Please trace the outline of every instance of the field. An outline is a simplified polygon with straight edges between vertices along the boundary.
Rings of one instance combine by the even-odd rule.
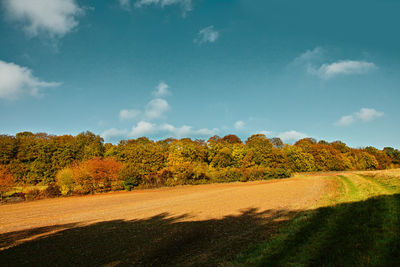
[[[8,266],[37,265],[113,265],[229,265],[304,266],[398,266],[400,262],[400,170],[370,172],[348,172],[301,174],[289,179],[242,183],[214,184],[157,189],[43,200],[0,206],[0,265]]]

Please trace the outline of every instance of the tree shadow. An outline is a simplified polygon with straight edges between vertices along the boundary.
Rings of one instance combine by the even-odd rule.
[[[200,221],[190,221],[190,215],[177,216],[173,217],[166,213],[142,220],[118,220],[101,222],[83,226],[77,224],[59,225],[9,233],[0,235],[0,244],[4,247],[17,244],[0,252],[0,265],[14,266],[39,265],[65,266],[75,265],[84,266],[117,265],[163,266],[180,265],[216,265],[232,260],[241,251],[258,242],[266,241],[279,224],[283,223],[285,219],[293,217],[297,212],[271,210],[262,212],[255,209],[243,210],[239,215],[227,216],[221,219],[216,219]],[[46,232],[59,231],[47,235]],[[21,240],[34,239],[21,243]]]
[[[377,196],[363,201],[340,204],[300,213],[296,217],[283,227],[267,242],[257,245],[241,254],[234,262],[238,265],[267,266],[377,266],[400,266],[400,194]]]

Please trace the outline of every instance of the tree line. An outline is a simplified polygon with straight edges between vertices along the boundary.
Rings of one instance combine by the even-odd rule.
[[[153,141],[145,137],[121,141],[116,145],[104,142],[101,137],[90,132],[84,132],[75,136],[69,135],[58,136],[41,133],[21,132],[14,136],[0,135],[0,190],[3,194],[15,186],[38,185],[45,185],[64,194],[84,194],[117,190],[130,190],[135,187],[150,187],[217,182],[242,181],[289,177],[294,172],[332,171],[355,170],[370,170],[400,167],[400,150],[386,146],[382,151],[374,147],[352,148],[340,141],[329,142],[306,138],[299,140],[293,145],[284,144],[279,138],[269,138],[261,134],[252,135],[244,142],[235,135],[228,135],[223,137],[215,136],[207,140],[177,139],[171,138],[157,141]]]

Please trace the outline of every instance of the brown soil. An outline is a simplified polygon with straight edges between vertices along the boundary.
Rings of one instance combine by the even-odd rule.
[[[298,177],[288,179],[241,183],[215,184],[143,190],[78,197],[63,198],[4,205],[0,206],[0,251],[17,254],[22,244],[28,246],[23,253],[32,252],[32,264],[38,252],[35,252],[36,247],[44,248],[48,241],[51,250],[58,241],[65,246],[72,246],[68,242],[75,244],[85,237],[86,243],[98,243],[99,234],[104,232],[105,224],[111,233],[107,234],[108,243],[103,240],[101,249],[113,250],[115,246],[119,247],[128,246],[123,251],[119,250],[107,258],[96,250],[101,248],[92,245],[83,248],[85,255],[93,251],[99,258],[98,264],[118,263],[123,259],[135,264],[146,263],[156,264],[159,259],[151,255],[157,252],[169,259],[160,259],[164,263],[209,263],[213,257],[218,259],[243,248],[250,242],[264,239],[270,232],[267,228],[268,223],[279,222],[290,218],[299,211],[313,207],[320,200],[329,186],[329,180],[319,177]],[[195,247],[197,258],[193,256],[193,250],[188,251],[190,258],[181,250],[178,258],[173,258],[158,250],[177,246],[181,249],[181,244],[177,244],[176,238]],[[77,264],[93,263],[93,259],[82,258],[76,253],[72,257],[77,257]],[[141,252],[132,254],[127,252],[136,244]],[[118,233],[123,230],[136,233],[131,236]],[[231,244],[224,250],[221,246],[227,243]],[[40,257],[50,257],[57,252]],[[213,246],[218,247],[219,252],[215,250]],[[41,245],[33,246],[38,241]],[[61,238],[62,242],[53,239]],[[218,252],[222,255],[213,255]],[[58,255],[57,260],[63,257]],[[80,231],[78,235],[75,231]]]

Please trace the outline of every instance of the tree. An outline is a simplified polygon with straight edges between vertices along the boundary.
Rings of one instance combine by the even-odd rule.
[[[270,141],[276,149],[277,148],[283,148],[284,145],[282,140],[278,137],[273,137],[275,138],[271,138]]]
[[[2,202],[5,193],[6,193],[15,186],[15,178],[11,173],[8,168],[4,165],[0,165],[0,197]]]
[[[314,158],[311,154],[304,151],[301,147],[297,146],[287,146],[283,149],[286,154],[288,159],[288,166],[286,166],[295,172],[308,172],[315,171],[316,169]]]
[[[74,180],[75,184],[80,186],[81,193],[92,193],[97,192],[110,191],[113,182],[117,182],[119,178],[119,172],[122,167],[121,163],[112,158],[95,158],[86,160],[76,165],[72,168]]]
[[[72,169],[70,168],[64,168],[57,173],[56,178],[56,184],[60,187],[61,191],[62,194],[67,195],[73,192],[75,187],[74,174]]]
[[[302,151],[309,152],[311,147],[311,146],[317,143],[315,139],[311,138],[305,138],[298,140],[295,144],[295,146],[298,146],[302,148],[304,150]]]
[[[104,142],[103,138],[89,131],[78,134],[75,138],[79,149],[78,159],[81,160],[88,159],[96,157],[100,157],[103,156],[104,150],[103,142]]]
[[[17,141],[15,137],[6,135],[0,135],[0,164],[9,164],[12,159],[15,158],[17,151]]]
[[[386,154],[387,155],[391,158],[393,164],[398,165],[400,165],[400,151],[391,147],[385,147],[383,150]]]
[[[241,144],[242,142],[240,138],[235,135],[227,135],[223,137],[222,140],[230,144]]]
[[[251,151],[252,157],[252,161],[254,161],[256,165],[261,165],[266,167],[270,165],[272,160],[272,150],[273,146],[269,139],[267,139],[265,135],[261,134],[257,134],[250,136],[246,141],[245,146],[246,144],[247,151]]]

